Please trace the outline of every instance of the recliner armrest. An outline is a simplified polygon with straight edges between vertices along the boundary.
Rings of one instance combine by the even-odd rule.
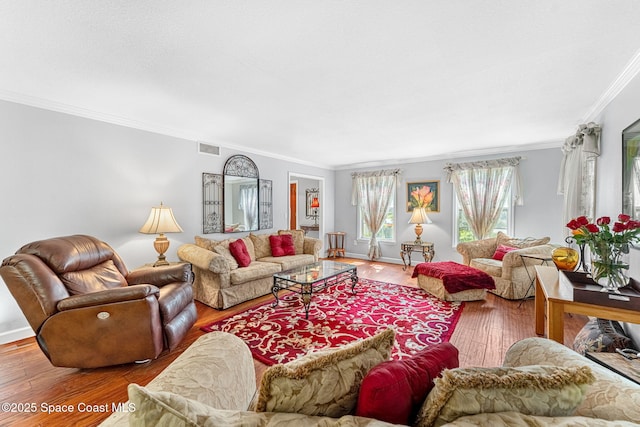
[[[96,306],[112,303],[135,300],[139,299],[143,299],[150,295],[159,295],[159,289],[155,286],[147,284],[116,288],[97,292],[85,294],[75,295],[59,301],[56,307],[60,311]]]
[[[189,263],[182,263],[159,267],[144,267],[131,271],[127,276],[127,281],[130,285],[141,284],[152,284],[159,287],[171,283],[180,282],[193,283],[193,276],[191,266]]]

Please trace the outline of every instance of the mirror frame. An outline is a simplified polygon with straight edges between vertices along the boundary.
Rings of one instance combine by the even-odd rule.
[[[260,227],[260,215],[259,208],[260,204],[259,185],[259,172],[255,163],[249,157],[242,155],[235,155],[228,158],[224,165],[223,174],[223,192],[224,198],[223,221],[223,233],[233,233],[253,231],[257,231]],[[255,180],[256,192],[255,216],[256,215],[255,227],[248,228],[240,230],[228,230],[226,226],[228,218],[227,217],[226,207],[232,205],[232,201],[228,200],[227,193],[228,182],[232,178],[246,178],[248,181]]]
[[[634,220],[640,220],[640,118],[622,131],[622,183],[621,187],[622,197],[622,213],[630,215]],[[634,248],[639,249],[638,245],[632,245]]]

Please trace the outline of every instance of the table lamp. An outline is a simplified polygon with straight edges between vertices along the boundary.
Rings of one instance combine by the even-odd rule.
[[[428,216],[426,210],[423,208],[413,208],[412,215],[409,221],[409,224],[416,224],[415,228],[416,238],[414,242],[416,244],[422,244],[421,236],[423,229],[422,224],[431,224],[432,222]]]
[[[314,225],[317,226],[318,224],[318,220],[319,214],[317,210],[320,206],[319,202],[318,197],[313,197],[312,202],[311,200],[310,208],[315,209],[313,216],[314,218]]]
[[[159,234],[154,243],[154,247],[159,254],[158,259],[153,265],[155,267],[169,264],[164,254],[168,249],[170,245],[169,240],[165,237],[164,233],[175,233],[183,231],[176,221],[171,208],[164,206],[161,201],[160,207],[152,207],[148,219],[138,232],[148,234]]]

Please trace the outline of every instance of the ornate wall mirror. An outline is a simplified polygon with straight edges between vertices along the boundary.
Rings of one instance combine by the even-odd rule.
[[[227,160],[224,167],[224,217],[224,233],[252,231],[258,230],[259,226],[259,193],[258,186],[259,176],[258,169],[254,162],[246,156],[240,155],[234,155]]]
[[[318,227],[319,209],[319,191],[317,188],[305,189],[306,197],[306,210],[305,215],[307,219],[314,219],[314,226]]]
[[[640,119],[622,131],[622,212],[631,216],[636,220],[640,220]]]

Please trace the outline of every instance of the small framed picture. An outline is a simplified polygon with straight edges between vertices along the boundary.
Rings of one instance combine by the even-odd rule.
[[[427,212],[440,212],[439,201],[439,181],[423,181],[421,182],[411,182],[407,183],[407,212],[412,212],[415,207],[424,207]]]

